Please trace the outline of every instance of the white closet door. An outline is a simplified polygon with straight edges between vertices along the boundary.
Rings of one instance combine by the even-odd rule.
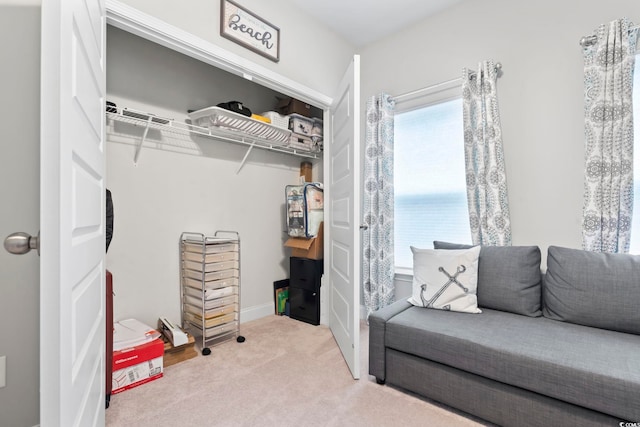
[[[360,216],[360,149],[359,98],[360,58],[356,54],[340,84],[330,111],[331,125],[331,139],[325,150],[324,162],[328,162],[327,168],[328,172],[325,182],[327,189],[329,216],[327,243],[325,250],[327,257],[325,269],[329,274],[330,287],[329,310],[329,325],[354,378],[358,379],[360,375],[359,320],[360,242],[359,220]]]
[[[104,426],[105,404],[105,294],[104,258],[105,250],[104,222],[105,218],[105,128],[104,99],[106,91],[105,54],[106,22],[104,0],[47,0],[42,2],[41,85],[41,189],[40,344],[40,426]]]

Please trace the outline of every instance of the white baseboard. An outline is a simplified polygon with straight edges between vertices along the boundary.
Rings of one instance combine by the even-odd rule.
[[[269,303],[265,304],[251,307],[241,310],[241,316],[240,320],[242,324],[243,323],[262,318],[274,314],[274,309],[273,304]],[[321,320],[319,324],[328,325],[327,313],[323,309],[324,304],[321,304]],[[366,319],[366,308],[364,305],[360,305],[359,309],[360,313],[360,319],[362,320]]]
[[[268,303],[260,305],[246,308],[241,311],[240,323],[243,323],[258,319],[269,316],[274,314],[274,308],[273,303]]]

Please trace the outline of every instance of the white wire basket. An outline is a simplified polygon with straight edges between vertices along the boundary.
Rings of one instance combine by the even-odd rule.
[[[289,143],[291,134],[289,130],[283,129],[261,121],[218,107],[213,106],[190,113],[189,117],[194,125],[207,128],[218,127],[240,131],[271,141],[286,145]]]

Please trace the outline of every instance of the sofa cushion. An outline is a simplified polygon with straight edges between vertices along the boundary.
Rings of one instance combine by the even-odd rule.
[[[385,341],[387,347],[459,369],[497,381],[628,420],[640,420],[640,336],[560,322],[542,317],[533,318],[484,308],[481,314],[470,316],[466,314],[409,307],[386,322]]]
[[[543,315],[551,319],[635,334],[640,334],[640,255],[601,253],[551,246],[548,250],[547,269],[543,289],[544,310]]]
[[[413,274],[412,295],[408,300],[411,304],[422,307],[451,311],[474,313],[480,313],[477,304],[476,292],[478,273],[478,258],[480,251],[479,247],[457,250],[448,250],[420,249],[412,246],[411,250],[413,254]]]
[[[541,293],[542,281],[540,268],[541,256],[539,246],[481,246],[478,268],[478,287],[477,294],[478,306],[520,314],[533,317],[541,316]],[[434,241],[434,249],[459,249],[472,247],[471,246],[438,241]]]

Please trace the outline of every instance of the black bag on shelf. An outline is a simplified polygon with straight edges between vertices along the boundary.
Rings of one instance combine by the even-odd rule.
[[[252,114],[251,110],[238,101],[230,101],[226,102],[217,104],[217,108],[218,107],[237,113],[241,114],[250,118]]]
[[[117,107],[115,103],[108,101],[106,101],[106,111],[109,112],[113,113],[117,113]]]

